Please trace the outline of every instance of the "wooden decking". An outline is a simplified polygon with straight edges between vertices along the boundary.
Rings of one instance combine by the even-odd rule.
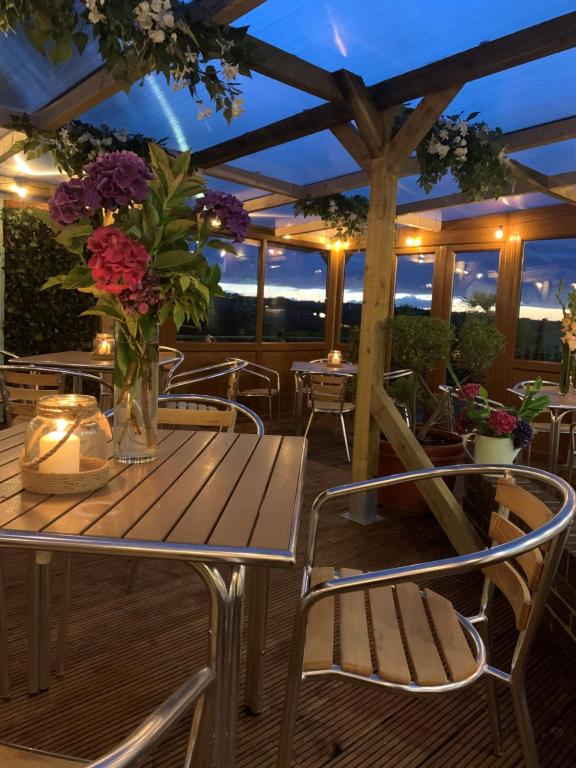
[[[202,585],[185,563],[149,561],[141,566],[132,593],[126,591],[130,563],[122,559],[77,557],[74,561],[71,618],[65,678],[53,678],[50,692],[31,698],[26,695],[26,554],[7,554],[7,571],[13,701],[0,703],[0,739],[91,758],[102,753],[206,659],[207,602]],[[304,687],[294,751],[294,768],[455,768],[522,767],[509,696],[504,689],[501,696],[505,751],[499,759],[492,754],[481,685],[457,697],[417,700],[337,683],[315,683]],[[341,519],[336,507],[327,514],[320,531],[320,564],[335,564],[366,569],[433,558],[450,552],[449,544],[433,518],[418,520],[390,517],[367,529]],[[292,611],[299,593],[300,571],[276,573],[272,579],[265,689],[266,710],[257,717],[240,712],[238,768],[270,768],[274,766],[291,633]],[[542,636],[531,658],[528,690],[543,768],[576,766],[576,659],[569,660]],[[320,420],[312,435],[306,485],[306,507],[321,489],[350,479],[342,442],[331,430],[323,431]],[[180,768],[186,728],[183,723],[151,759],[152,768]],[[445,581],[441,590],[466,612],[475,610],[479,580],[472,578]],[[512,614],[503,603],[497,641],[499,660],[506,659],[513,636]],[[54,585],[55,621],[57,617],[59,563],[56,558]]]

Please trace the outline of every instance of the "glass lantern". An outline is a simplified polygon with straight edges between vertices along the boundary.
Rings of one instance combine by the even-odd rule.
[[[343,358],[341,350],[333,350],[328,353],[327,360],[328,365],[333,367],[337,367],[341,366],[343,362]]]
[[[93,396],[71,394],[49,396],[38,399],[36,416],[31,420],[27,428],[24,453],[21,462],[23,485],[28,490],[41,493],[75,493],[92,490],[104,485],[108,479],[108,441],[112,438],[109,425],[99,408],[96,400]]]
[[[106,333],[97,333],[94,338],[93,343],[92,357],[96,359],[105,360],[110,360],[114,359],[114,345],[115,343],[113,335]]]

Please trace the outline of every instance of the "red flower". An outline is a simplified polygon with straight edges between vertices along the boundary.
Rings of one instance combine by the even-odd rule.
[[[480,395],[480,384],[474,383],[470,383],[463,385],[460,391],[463,399],[473,400]]]
[[[517,417],[506,411],[492,411],[488,420],[488,425],[493,429],[497,436],[501,436],[510,435],[516,427],[517,423]]]
[[[147,271],[150,259],[148,252],[139,242],[131,238],[118,228],[114,227],[98,227],[88,239],[87,245],[93,254],[87,263],[91,270],[97,289],[113,294],[120,294],[124,289],[136,290],[141,287],[142,280]]]

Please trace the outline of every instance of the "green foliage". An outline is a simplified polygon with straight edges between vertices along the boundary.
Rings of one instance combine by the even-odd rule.
[[[487,314],[492,312],[494,310],[496,303],[496,293],[478,290],[461,299],[462,303],[470,309],[474,310],[478,307]]]
[[[504,350],[506,343],[506,337],[502,334],[489,317],[474,314],[467,317],[459,331],[458,338],[452,354],[452,360],[459,370],[464,369],[467,373],[466,377],[476,380],[492,366],[497,358]]]
[[[5,260],[5,348],[19,355],[29,355],[71,349],[90,348],[99,324],[95,318],[78,316],[93,303],[91,298],[83,293],[70,293],[63,296],[61,292],[53,289],[40,293],[40,287],[54,271],[64,271],[73,266],[76,259],[52,239],[50,229],[30,210],[5,208],[2,213],[4,232]]]
[[[70,176],[79,176],[84,166],[103,152],[113,152],[128,149],[149,162],[148,138],[141,134],[133,134],[112,129],[106,125],[96,126],[78,120],[74,120],[57,129],[43,129],[35,126],[27,114],[10,115],[10,121],[5,127],[25,134],[25,138],[14,143],[4,154],[0,155],[0,164],[19,152],[24,152],[26,160],[34,160],[47,153],[51,154],[57,168]],[[165,138],[155,142],[161,145],[165,144]]]
[[[548,396],[538,394],[542,386],[542,380],[538,377],[532,385],[527,386],[524,391],[524,396],[520,407],[515,412],[518,419],[529,424],[533,422],[535,418],[547,408],[550,401]]]
[[[446,321],[437,317],[413,316],[406,315],[390,318],[387,322],[387,327],[392,333],[392,355],[396,368],[408,368],[421,376],[425,376],[429,370],[448,360],[454,335],[451,325]]]
[[[357,238],[365,234],[368,214],[368,199],[361,195],[346,196],[342,194],[338,194],[314,199],[306,198],[297,201],[294,205],[294,213],[308,217],[319,216],[326,226],[336,230],[337,236],[346,239],[351,238]]]
[[[199,102],[199,86],[203,86],[218,111],[222,111],[228,121],[240,111],[237,102],[240,89],[234,81],[237,73],[249,75],[251,55],[246,36],[247,28],[223,26],[209,21],[196,3],[171,2],[169,7],[152,14],[149,4],[145,12],[138,0],[116,0],[104,4],[95,1],[80,3],[73,0],[9,0],[0,5],[0,31],[7,34],[15,31],[21,25],[31,43],[56,66],[67,61],[76,53],[81,54],[92,36],[96,43],[106,69],[124,90],[129,90],[134,81],[141,81],[148,72],[155,72],[165,76],[168,82],[173,81],[175,88],[188,88],[193,98]],[[214,65],[213,61],[220,62],[221,70]]]

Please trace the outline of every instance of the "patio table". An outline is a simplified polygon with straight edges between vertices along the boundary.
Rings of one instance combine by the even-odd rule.
[[[112,373],[114,369],[114,360],[93,357],[91,351],[69,350],[67,351],[47,353],[17,358],[11,361],[13,365],[20,364],[85,371],[91,373]],[[167,365],[174,363],[178,358],[166,350],[160,350],[159,357],[159,365]]]
[[[576,410],[576,392],[572,391],[564,395],[558,392],[558,388],[550,385],[543,385],[540,393],[548,395],[550,402],[547,410],[550,415],[550,420],[549,465],[549,471],[554,474],[557,470],[559,446],[561,431],[561,425],[564,418],[567,414],[573,414]],[[518,384],[508,390],[522,399],[522,391],[516,388]]]
[[[310,373],[317,374],[346,375],[356,375],[359,367],[355,364],[343,364],[339,366],[331,366],[321,362],[299,361],[293,361],[291,369],[296,375],[296,392],[295,415],[296,426],[298,432],[300,431],[304,391],[302,374]]]
[[[38,674],[41,687],[47,687],[48,615],[50,553],[54,551],[176,559],[190,562],[204,580],[210,593],[212,606],[211,660],[217,671],[215,714],[217,768],[234,768],[245,565],[254,567],[255,599],[250,600],[247,683],[247,705],[258,712],[262,681],[268,568],[294,567],[306,448],[305,438],[175,430],[161,430],[157,461],[130,465],[112,462],[109,484],[90,494],[44,496],[22,491],[17,460],[24,440],[25,424],[0,432],[0,546],[34,549],[40,573],[31,607],[32,631],[30,674]]]

